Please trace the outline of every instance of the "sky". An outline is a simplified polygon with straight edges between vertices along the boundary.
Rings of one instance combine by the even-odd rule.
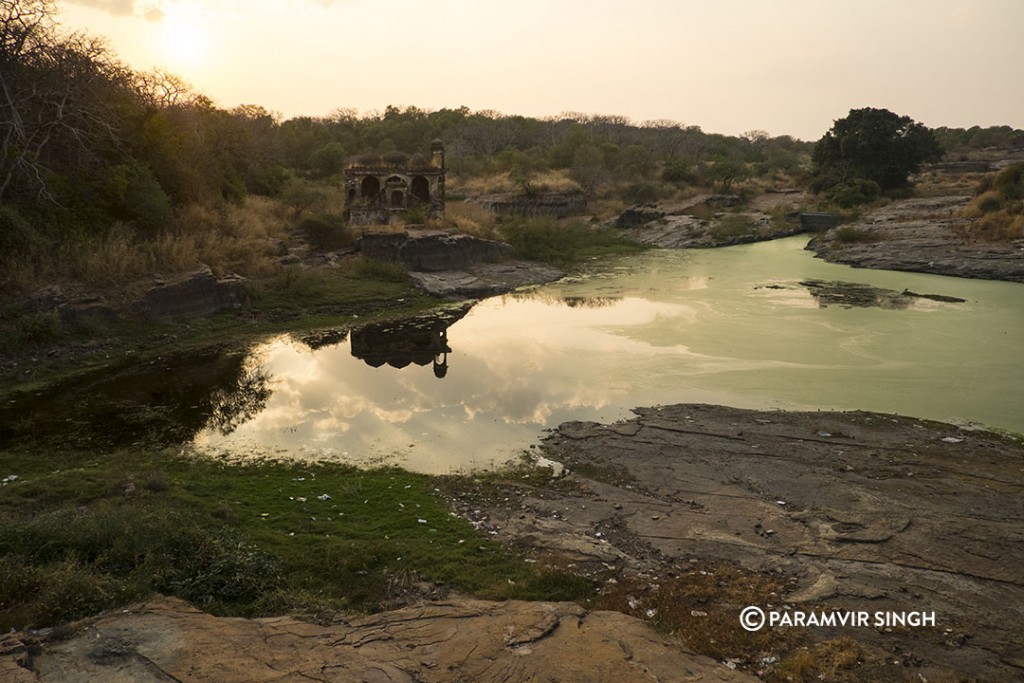
[[[259,104],[284,117],[328,115],[339,107],[367,113],[392,105],[430,110],[461,107],[535,117],[554,116],[564,112],[625,116],[636,122],[665,119],[731,136],[754,130],[815,141],[852,108],[883,107],[932,127],[1011,126],[1024,129],[1024,39],[1024,1],[1016,0],[619,0],[209,0],[57,0],[63,26],[104,37],[118,57],[137,71],[166,68],[227,109],[242,104]]]

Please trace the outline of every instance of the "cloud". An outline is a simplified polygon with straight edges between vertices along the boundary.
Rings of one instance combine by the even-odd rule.
[[[149,21],[160,21],[164,16],[163,10],[155,3],[150,0],[67,0],[69,3],[97,9],[118,17],[131,16],[140,16]]]

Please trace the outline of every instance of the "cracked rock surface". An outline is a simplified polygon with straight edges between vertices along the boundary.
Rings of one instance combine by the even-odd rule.
[[[872,413],[752,411],[705,405],[678,405],[634,410],[637,418],[612,425],[583,422],[564,423],[545,440],[544,456],[564,464],[571,474],[545,486],[515,482],[520,495],[507,498],[512,503],[476,504],[497,534],[538,557],[556,555],[599,578],[603,569],[663,576],[691,563],[717,562],[792,577],[792,590],[780,600],[785,610],[935,611],[935,628],[853,629],[812,629],[806,634],[818,641],[846,633],[882,652],[907,654],[924,678],[952,671],[974,680],[1020,680],[1024,672],[1024,444],[1005,437],[934,422]]]
[[[0,680],[16,683],[27,681],[95,682],[208,681],[216,683],[290,681],[444,682],[533,681],[701,681],[726,683],[757,680],[706,658],[687,653],[634,618],[615,612],[589,612],[572,603],[456,601],[431,603],[387,612],[331,626],[318,626],[287,617],[250,620],[213,617],[172,598],[159,598],[80,625],[71,639],[46,645],[41,656],[0,656]]]
[[[859,267],[918,272],[961,277],[1024,282],[1024,240],[1009,242],[989,242],[966,237],[963,230],[971,221],[960,214],[971,199],[968,194],[898,200],[870,212],[857,222],[831,230],[811,240],[807,247],[826,261]],[[845,241],[840,238],[844,230],[857,230],[864,240]]]

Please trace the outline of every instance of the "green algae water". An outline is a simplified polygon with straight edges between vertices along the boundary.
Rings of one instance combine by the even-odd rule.
[[[566,420],[609,421],[628,417],[631,407],[686,402],[713,403],[752,408],[807,409],[863,409],[1024,432],[1024,365],[1020,352],[1024,329],[1024,285],[887,271],[866,270],[825,263],[803,249],[807,238],[795,238],[715,250],[657,251],[596,264],[591,274],[520,293],[488,299],[445,317],[354,331],[347,339],[316,349],[287,337],[271,339],[251,350],[240,381],[214,401],[213,415],[190,442],[195,451],[237,458],[276,457],[395,465],[422,472],[441,473],[492,467],[515,457],[551,428]]]

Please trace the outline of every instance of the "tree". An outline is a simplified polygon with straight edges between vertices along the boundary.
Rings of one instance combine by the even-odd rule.
[[[55,7],[50,0],[4,0],[0,5],[0,160],[0,201],[21,200],[57,204],[58,194],[54,189],[72,171],[85,178],[95,175],[98,159],[121,145],[119,105],[130,91],[127,71],[110,56],[101,41],[81,34],[61,35],[55,20]]]
[[[930,129],[906,116],[900,116],[886,109],[865,108],[851,110],[846,117],[835,121],[833,126],[816,144],[812,154],[815,178],[812,189],[820,191],[858,179],[875,181],[884,191],[908,186],[908,176],[918,171],[922,163],[937,160],[943,155],[943,149]]]

